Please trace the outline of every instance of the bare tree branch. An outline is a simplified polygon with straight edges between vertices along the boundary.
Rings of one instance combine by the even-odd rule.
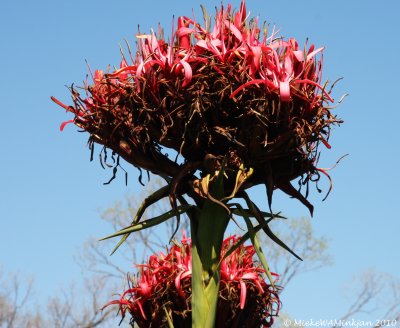
[[[272,270],[280,274],[279,284],[285,288],[290,282],[294,278],[298,275],[310,271],[314,271],[331,264],[332,260],[331,256],[327,253],[328,247],[328,240],[325,236],[316,237],[309,219],[304,218],[302,219],[289,220],[290,222],[285,221],[276,222],[273,228],[276,235],[287,244],[287,246],[301,256],[303,261],[297,259],[288,252],[271,241],[264,235],[260,233],[260,238],[266,246],[265,249],[267,256],[268,262]]]
[[[7,277],[0,267],[0,327],[12,328],[17,327],[22,327],[21,317],[27,314],[25,310],[26,304],[27,304],[32,293],[33,282],[33,278],[25,278],[17,274],[8,274]]]

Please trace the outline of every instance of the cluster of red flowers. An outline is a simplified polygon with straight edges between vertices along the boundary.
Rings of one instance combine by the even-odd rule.
[[[173,321],[175,327],[191,327],[191,277],[192,273],[191,262],[191,239],[183,239],[180,245],[176,244],[170,248],[166,254],[161,253],[150,256],[147,264],[138,265],[139,272],[137,277],[130,279],[130,288],[123,293],[120,298],[109,303],[119,305],[122,317],[129,313],[136,324],[140,327],[168,327],[166,312]],[[273,317],[278,315],[280,304],[277,285],[273,286],[266,283],[264,275],[264,269],[253,260],[255,251],[253,246],[241,245],[230,254],[222,260],[220,268],[220,285],[216,327],[249,327],[270,326],[273,322]],[[239,240],[235,235],[224,240],[221,254],[222,258]]]
[[[318,180],[322,171],[316,167],[319,153],[318,146],[321,142],[330,149],[328,141],[331,125],[341,122],[331,113],[328,104],[333,101],[327,86],[321,82],[322,69],[321,48],[310,47],[301,49],[295,39],[278,38],[274,29],[270,35],[261,32],[257,19],[248,20],[245,1],[242,1],[239,12],[234,12],[230,5],[217,11],[213,28],[206,16],[203,25],[188,17],[179,17],[178,24],[169,43],[164,40],[161,33],[138,34],[138,49],[135,57],[129,50],[131,65],[124,56],[118,70],[106,73],[97,69],[92,76],[94,84],[85,83],[86,96],[81,96],[76,89],[71,88],[74,105],[68,106],[53,98],[60,105],[75,115],[74,119],[65,123],[72,122],[89,133],[91,145],[96,142],[104,146],[103,151],[110,149],[133,165],[160,175],[176,179],[175,184],[182,194],[189,191],[191,182],[197,179],[195,172],[201,172],[202,176],[214,173],[220,166],[223,158],[227,158],[227,175],[232,169],[234,178],[239,167],[243,165],[246,170],[252,168],[255,174],[241,188],[245,189],[258,184],[266,184],[270,202],[273,189],[278,188],[297,198],[312,210],[312,206],[305,199],[289,182],[301,176],[303,184]],[[183,167],[163,153],[163,148],[171,148],[180,154],[188,165]]]

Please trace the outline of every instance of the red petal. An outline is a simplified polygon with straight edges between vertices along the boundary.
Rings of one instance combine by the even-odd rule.
[[[60,127],[60,131],[62,132],[64,130],[65,126],[71,123],[74,123],[74,119],[72,119],[67,121],[66,121],[61,124]]]
[[[51,96],[51,100],[68,111],[74,113],[74,111],[73,107],[69,106],[66,105],[57,99],[55,97]]]
[[[241,294],[240,295],[240,308],[243,309],[245,305],[246,299],[247,290],[246,285],[243,281],[240,281]]]
[[[283,102],[287,102],[290,101],[290,88],[289,81],[285,81],[283,82],[281,81],[279,85],[280,87],[280,98]]]
[[[241,33],[236,26],[231,23],[230,21],[226,20],[224,22],[227,27],[228,27],[238,40],[242,42],[243,40],[242,34]]]
[[[183,87],[187,86],[191,81],[192,79],[192,69],[190,65],[190,64],[185,61],[181,60],[180,63],[183,67],[184,68],[184,72],[185,78],[183,83],[182,86]]]
[[[233,92],[230,96],[230,98],[232,98],[236,96],[239,92],[248,86],[254,84],[259,84],[263,83],[269,87],[275,89],[276,87],[271,81],[262,79],[257,79],[248,82],[242,85]]]

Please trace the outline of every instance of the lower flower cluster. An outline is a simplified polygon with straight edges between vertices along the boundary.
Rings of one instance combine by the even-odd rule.
[[[172,321],[175,328],[182,327],[191,327],[191,288],[192,264],[191,240],[184,237],[180,244],[177,243],[167,250],[167,254],[161,253],[152,255],[146,264],[138,265],[139,271],[136,277],[129,277],[129,288],[117,299],[110,302],[105,306],[118,305],[123,319],[128,312],[131,317],[131,323],[141,327],[169,327],[168,320]],[[240,237],[232,236],[224,240],[221,253],[220,280],[219,296],[217,312],[216,327],[270,327],[278,314],[281,305],[278,294],[280,288],[266,283],[264,270],[259,263],[253,260],[255,251],[253,246],[246,246],[239,243]],[[277,280],[279,275],[273,274]]]

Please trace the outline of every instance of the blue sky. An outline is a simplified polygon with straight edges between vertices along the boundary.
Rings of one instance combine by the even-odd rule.
[[[59,124],[70,117],[50,101],[51,94],[66,102],[69,98],[65,85],[82,82],[87,72],[86,58],[92,67],[105,69],[108,64],[117,65],[120,59],[118,45],[123,43],[125,38],[133,45],[138,23],[144,32],[161,22],[168,36],[173,15],[191,15],[193,8],[200,17],[199,1],[133,1],[73,0],[60,2],[39,0],[32,2],[18,0],[5,2],[0,13],[0,59],[2,75],[0,81],[1,109],[0,214],[1,218],[0,241],[0,263],[6,270],[23,272],[34,276],[42,298],[51,295],[74,279],[79,279],[80,269],[72,258],[88,237],[99,237],[109,233],[111,229],[99,219],[99,212],[128,194],[137,192],[139,188],[136,182],[137,170],[130,169],[130,183],[126,188],[122,175],[109,186],[102,185],[111,175],[111,171],[104,171],[96,161],[89,162],[89,152],[86,147],[87,135],[78,133],[72,125],[60,134]],[[247,0],[247,5],[252,14],[281,28],[281,35],[298,39],[302,44],[307,37],[318,46],[325,46],[325,78],[332,80],[344,77],[335,90],[336,99],[345,93],[351,94],[336,111],[346,123],[333,131],[331,141],[333,148],[324,152],[321,162],[322,167],[331,166],[342,154],[350,154],[332,173],[334,188],[326,202],[315,191],[311,198],[316,208],[313,221],[316,232],[329,236],[335,265],[313,274],[304,275],[291,285],[284,299],[286,310],[299,318],[337,318],[343,309],[341,288],[354,274],[370,267],[396,275],[400,272],[400,263],[396,245],[400,230],[398,190],[400,179],[399,131],[400,111],[398,100],[400,85],[399,1],[293,1],[280,2]],[[278,195],[273,206],[290,217],[307,216],[307,210],[293,200]],[[220,1],[201,1],[211,12]],[[239,7],[239,1],[233,1],[234,6]]]

